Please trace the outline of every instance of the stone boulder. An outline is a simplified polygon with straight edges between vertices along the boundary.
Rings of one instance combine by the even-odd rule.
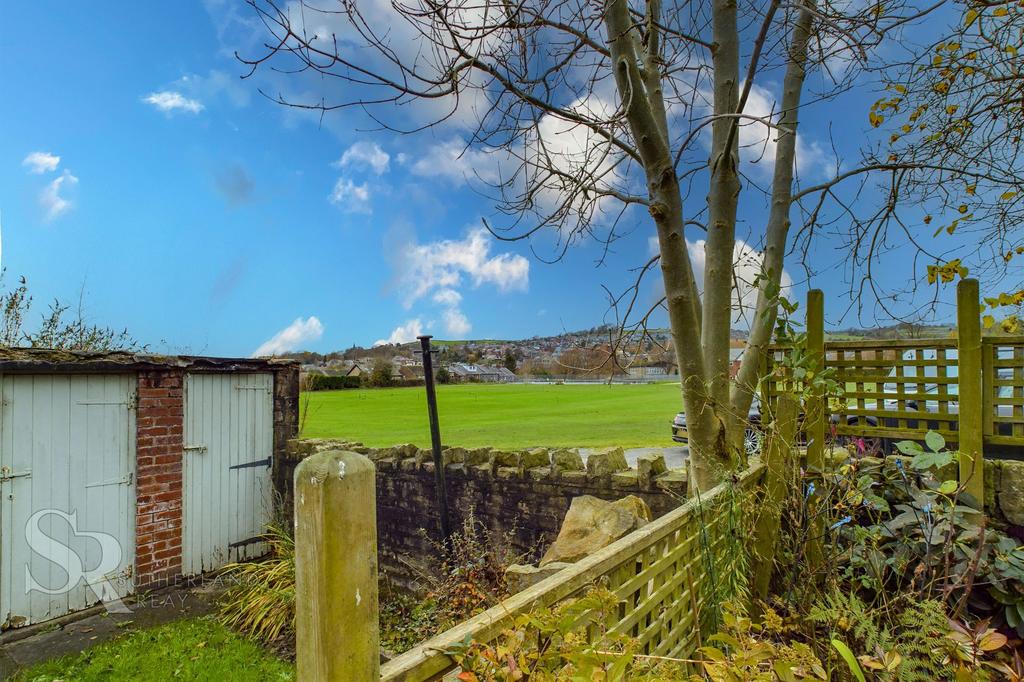
[[[582,471],[585,469],[581,454],[576,450],[562,448],[555,451],[551,454],[552,465],[561,471]]]
[[[998,495],[998,502],[1004,517],[1012,525],[1024,525],[1024,463],[1006,460],[1002,462],[1001,478]]]
[[[643,500],[633,495],[611,502],[586,495],[574,498],[563,522],[557,538],[545,553],[540,563],[543,568],[555,562],[575,562],[592,553],[605,547],[618,539],[651,521],[651,512]]]
[[[620,447],[606,447],[594,451],[589,454],[586,461],[586,469],[588,473],[593,476],[609,475],[630,468],[624,454],[624,450]]]
[[[506,585],[510,594],[515,594],[531,587],[546,578],[571,565],[563,562],[553,562],[543,567],[515,564],[509,566],[505,573]]]

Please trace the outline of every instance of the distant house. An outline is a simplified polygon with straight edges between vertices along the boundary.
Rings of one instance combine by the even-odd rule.
[[[497,370],[500,376],[499,381],[503,383],[513,383],[517,381],[518,377],[510,370],[503,366],[499,366]]]
[[[405,364],[407,365],[402,365],[397,368],[398,373],[403,380],[420,380],[424,379],[424,369],[422,364],[415,365],[411,364]]]
[[[506,383],[517,381],[516,375],[506,368],[463,363],[454,363],[449,366],[449,371],[456,382]]]
[[[642,378],[648,378],[663,377],[669,373],[666,368],[661,366],[632,366],[627,369],[628,376]]]
[[[730,377],[734,379],[739,370],[742,360],[743,354],[746,346],[738,348],[729,348],[730,370]]]
[[[344,372],[344,376],[349,376],[360,377],[369,373],[362,368],[358,363],[353,363],[351,367],[350,367]]]

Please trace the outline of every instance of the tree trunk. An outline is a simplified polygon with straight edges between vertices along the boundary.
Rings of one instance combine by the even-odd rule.
[[[709,212],[705,257],[702,333],[703,354],[710,384],[709,392],[714,403],[724,414],[729,404],[729,346],[732,316],[733,267],[737,205],[740,188],[738,172],[738,135],[733,129],[737,122],[729,116],[738,111],[739,37],[736,0],[714,0],[712,10],[712,24],[715,49],[713,53],[714,93],[714,114],[719,117],[712,124],[712,145],[710,157],[710,185],[707,200]],[[722,421],[722,428],[727,430],[727,421]]]
[[[701,306],[684,235],[682,199],[668,141],[663,132],[666,116],[659,88],[651,88],[653,80],[650,70],[657,68],[657,60],[649,57],[641,60],[637,30],[629,15],[627,0],[607,0],[605,15],[613,71],[619,95],[645,170],[650,200],[650,211],[656,225],[661,256],[660,262],[672,335],[682,378],[682,390],[689,434],[691,483],[698,489],[705,491],[721,480],[730,467],[724,436],[724,426],[709,390],[708,378],[701,349]],[[648,21],[654,25],[660,17],[650,15],[658,5],[649,5]]]
[[[730,414],[744,419],[749,411],[777,317],[779,292],[789,228],[799,109],[804,82],[815,0],[809,0],[797,17],[790,46],[788,65],[784,79],[769,219],[767,224],[762,276],[746,350],[733,386]],[[743,433],[741,429],[734,429],[730,434],[732,447],[742,446]]]

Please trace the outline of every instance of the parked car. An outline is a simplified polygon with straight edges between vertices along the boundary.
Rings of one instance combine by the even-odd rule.
[[[744,433],[744,450],[749,455],[755,455],[760,453],[764,439],[764,433],[762,423],[761,403],[759,397],[755,396],[748,412],[747,424]],[[673,420],[671,429],[673,441],[684,444],[688,442],[685,412],[679,412]],[[885,443],[866,442],[864,447],[869,451],[875,451],[882,452]],[[847,436],[836,437],[835,443],[844,445],[855,439]],[[844,417],[834,413],[830,418],[833,424],[837,424]],[[853,425],[857,424],[858,416],[846,416],[848,424]],[[877,426],[877,419],[869,415],[866,422],[871,426]],[[806,444],[802,431],[798,436],[798,444]],[[802,421],[802,413],[797,420]]]

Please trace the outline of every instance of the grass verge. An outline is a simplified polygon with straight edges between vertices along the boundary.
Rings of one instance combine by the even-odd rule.
[[[294,666],[271,655],[256,644],[237,635],[211,617],[179,620],[156,628],[129,632],[109,642],[95,646],[77,655],[52,660],[22,671],[15,676],[13,682],[162,682],[166,680],[256,682],[290,681],[295,679]]]

